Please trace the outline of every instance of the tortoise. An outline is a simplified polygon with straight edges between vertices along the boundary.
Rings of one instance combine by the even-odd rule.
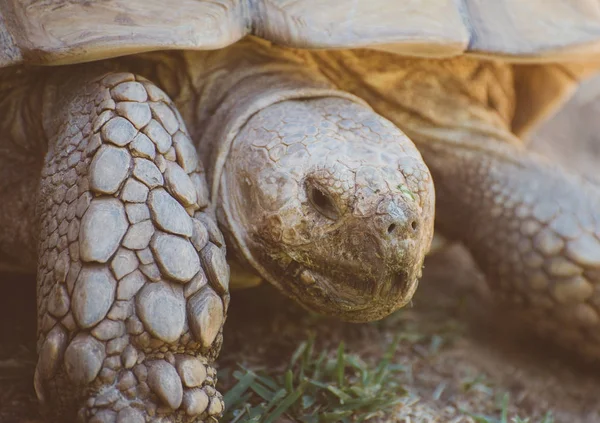
[[[87,421],[96,423],[217,421],[224,408],[213,364],[220,350],[231,287],[251,286],[265,279],[310,310],[357,322],[380,319],[406,304],[414,293],[435,230],[467,246],[503,305],[522,313],[533,328],[589,357],[599,357],[600,196],[596,188],[527,150],[520,138],[537,122],[552,115],[582,79],[598,70],[593,58],[600,41],[600,9],[592,1],[554,0],[544,5],[506,0],[484,5],[474,0],[414,2],[317,0],[283,1],[176,0],[170,7],[155,1],[11,1],[0,2],[0,161],[0,255],[3,267],[37,272],[38,362],[33,383],[43,409],[52,421]]]

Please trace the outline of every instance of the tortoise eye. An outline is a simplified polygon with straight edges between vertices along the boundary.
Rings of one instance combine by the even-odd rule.
[[[332,220],[337,220],[339,216],[337,208],[334,201],[331,196],[324,192],[320,189],[312,185],[308,185],[307,190],[308,198],[310,202],[317,211],[325,217]]]

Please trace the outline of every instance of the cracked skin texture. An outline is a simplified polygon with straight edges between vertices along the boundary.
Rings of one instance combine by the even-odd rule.
[[[278,263],[265,272],[265,278],[286,283],[282,288],[308,308],[353,321],[375,320],[404,305],[416,288],[416,276],[420,277],[423,257],[431,237],[431,214],[433,206],[429,173],[414,146],[387,121],[376,116],[368,109],[345,99],[322,98],[303,101],[284,101],[259,112],[248,121],[233,145],[224,172],[223,191],[229,199],[225,217],[244,230],[234,236],[243,237],[254,261],[265,263],[270,259]],[[261,187],[258,191],[252,184],[260,180]]]
[[[42,172],[38,198],[40,226],[38,273],[38,342],[39,358],[35,379],[37,393],[51,418],[70,420],[76,414],[79,419],[92,422],[124,421],[135,422],[145,421],[147,416],[169,414],[174,422],[219,415],[223,408],[221,396],[215,389],[216,371],[211,365],[222,343],[221,329],[228,300],[224,246],[208,231],[204,174],[184,124],[177,116],[173,105],[164,93],[147,81],[128,73],[110,74],[103,78],[91,78],[84,73],[80,81],[68,81],[76,87],[55,103],[57,112],[44,122],[49,138],[49,149]]]
[[[600,249],[597,226],[598,192],[526,150],[509,129],[515,102],[509,65],[462,58],[447,60],[404,59],[370,51],[308,52],[274,47],[268,43],[249,40],[215,52],[155,53],[59,69],[55,72],[2,70],[4,94],[3,111],[18,103],[17,114],[1,121],[3,151],[32,163],[25,173],[8,166],[6,189],[15,189],[14,204],[29,204],[29,213],[17,213],[3,204],[0,215],[2,227],[40,228],[37,234],[8,230],[0,234],[3,255],[23,257],[22,267],[35,266],[29,253],[38,246],[39,359],[35,388],[51,416],[92,422],[213,421],[223,409],[219,393],[214,390],[215,372],[212,363],[220,348],[222,327],[229,301],[225,244],[231,257],[311,309],[354,321],[381,318],[410,299],[433,233],[433,179],[437,191],[436,226],[443,234],[467,245],[501,300],[558,341],[565,341],[587,357],[598,357],[596,291]],[[37,217],[30,211],[33,203],[38,205]],[[39,184],[37,197],[30,188]]]

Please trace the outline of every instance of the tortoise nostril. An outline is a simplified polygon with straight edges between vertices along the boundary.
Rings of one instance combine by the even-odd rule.
[[[391,234],[396,228],[396,224],[393,224],[389,225],[389,226],[387,230],[388,234]]]
[[[413,231],[416,231],[418,228],[418,222],[415,220],[414,219],[411,223],[411,229],[412,227]]]

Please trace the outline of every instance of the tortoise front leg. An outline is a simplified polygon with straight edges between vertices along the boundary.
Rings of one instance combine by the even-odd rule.
[[[202,211],[208,206],[204,173],[182,120],[168,97],[152,83],[128,73],[118,73],[99,78],[75,77],[55,84],[55,102],[46,105],[45,129],[50,143],[42,174],[39,201],[41,227],[38,264],[39,358],[35,377],[37,392],[53,422],[77,420],[98,423],[187,422],[214,421],[224,410],[221,395],[215,390],[216,372],[212,364],[222,344],[222,327],[228,303],[228,269],[224,262],[224,246],[212,217]]]
[[[459,135],[453,132],[452,141],[424,136],[415,138],[434,177],[437,200],[436,224],[445,235],[464,242],[504,303],[518,309],[529,322],[544,335],[593,358],[600,358],[600,193],[596,187],[516,144],[511,144],[473,133]]]

